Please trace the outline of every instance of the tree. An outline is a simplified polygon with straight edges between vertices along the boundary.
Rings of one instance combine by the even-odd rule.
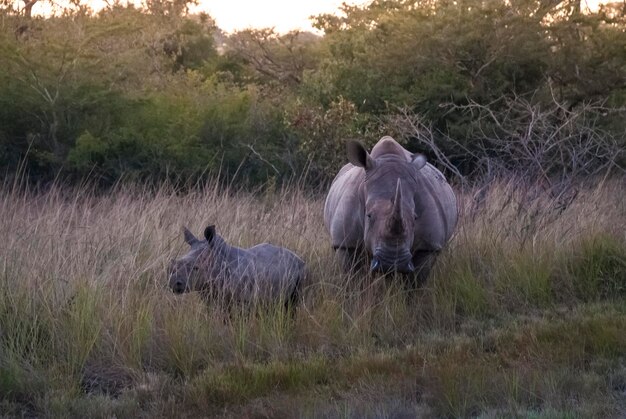
[[[306,32],[293,31],[283,35],[279,35],[272,29],[248,29],[237,33],[230,37],[229,45],[233,53],[253,69],[259,81],[274,81],[292,86],[301,84],[304,71],[315,69],[318,59],[316,48],[319,40],[316,35]]]

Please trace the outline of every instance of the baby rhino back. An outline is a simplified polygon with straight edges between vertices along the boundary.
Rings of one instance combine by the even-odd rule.
[[[262,243],[247,250],[250,257],[250,264],[254,285],[254,293],[257,298],[269,301],[292,296],[297,290],[303,280],[305,273],[305,264],[303,260],[290,250],[267,243]]]
[[[199,240],[188,230],[184,228],[184,239],[190,246],[189,252],[181,258],[172,261],[168,270],[169,284],[172,290],[176,293],[199,291],[208,299],[223,298],[229,301],[252,302],[270,302],[296,303],[305,272],[305,263],[294,253],[287,249],[265,243],[246,249],[229,245],[215,230],[215,226],[208,226],[204,232],[205,240]]]

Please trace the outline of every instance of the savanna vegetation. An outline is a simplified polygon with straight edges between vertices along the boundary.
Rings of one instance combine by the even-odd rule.
[[[514,183],[493,182],[478,200],[470,191],[459,195],[462,217],[457,234],[437,264],[427,285],[409,297],[401,280],[341,272],[332,254],[321,216],[323,201],[297,186],[257,195],[207,184],[183,194],[166,185],[156,189],[122,186],[101,196],[88,189],[51,188],[44,193],[3,189],[0,202],[0,288],[0,410],[7,416],[132,417],[365,417],[446,417],[519,415],[525,417],[621,417],[626,411],[626,303],[626,205],[623,181],[609,181],[586,188],[565,208],[539,190]],[[290,247],[307,261],[310,273],[299,309],[292,319],[281,307],[229,313],[218,305],[205,303],[196,293],[175,295],[167,288],[166,268],[170,258],[187,251],[180,225],[201,232],[208,221],[215,222],[227,241],[244,246],[266,241]]]
[[[579,0],[378,1],[360,7],[344,5],[339,14],[314,17],[320,35],[259,29],[224,34],[209,16],[188,14],[189,1],[147,1],[139,7],[113,2],[97,13],[78,0],[44,18],[32,15],[33,2],[0,1],[0,306],[0,417],[532,417],[536,418],[619,417],[626,415],[626,221],[624,165],[626,161],[626,10],[622,3],[609,3],[590,13]],[[323,226],[322,209],[327,183],[345,160],[344,139],[357,138],[370,146],[383,135],[391,135],[412,151],[422,151],[455,184],[461,217],[457,231],[425,286],[408,296],[399,278],[340,272]],[[197,233],[212,222],[231,244],[247,246],[266,241],[292,249],[308,263],[310,273],[299,308],[293,317],[278,307],[226,311],[218,304],[207,304],[195,294],[175,295],[167,288],[166,268],[170,259],[184,253],[183,224]]]

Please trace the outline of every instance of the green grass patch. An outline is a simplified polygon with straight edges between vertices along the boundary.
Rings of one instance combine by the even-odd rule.
[[[190,394],[195,403],[199,408],[208,409],[230,404],[238,403],[275,392],[290,392],[327,384],[337,375],[329,363],[320,359],[303,362],[275,363],[258,365],[228,366],[221,369],[208,369],[190,382]]]
[[[571,278],[576,296],[586,301],[595,300],[602,298],[623,298],[626,294],[626,245],[614,237],[606,235],[602,235],[584,239],[574,251],[566,271]]]

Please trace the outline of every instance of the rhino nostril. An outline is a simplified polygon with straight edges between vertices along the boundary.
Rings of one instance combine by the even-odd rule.
[[[181,281],[179,280],[174,283],[173,290],[176,293],[183,293],[185,289],[184,283]]]
[[[381,268],[381,264],[378,258],[373,258],[373,259],[370,266],[370,271],[373,272],[377,271]]]

